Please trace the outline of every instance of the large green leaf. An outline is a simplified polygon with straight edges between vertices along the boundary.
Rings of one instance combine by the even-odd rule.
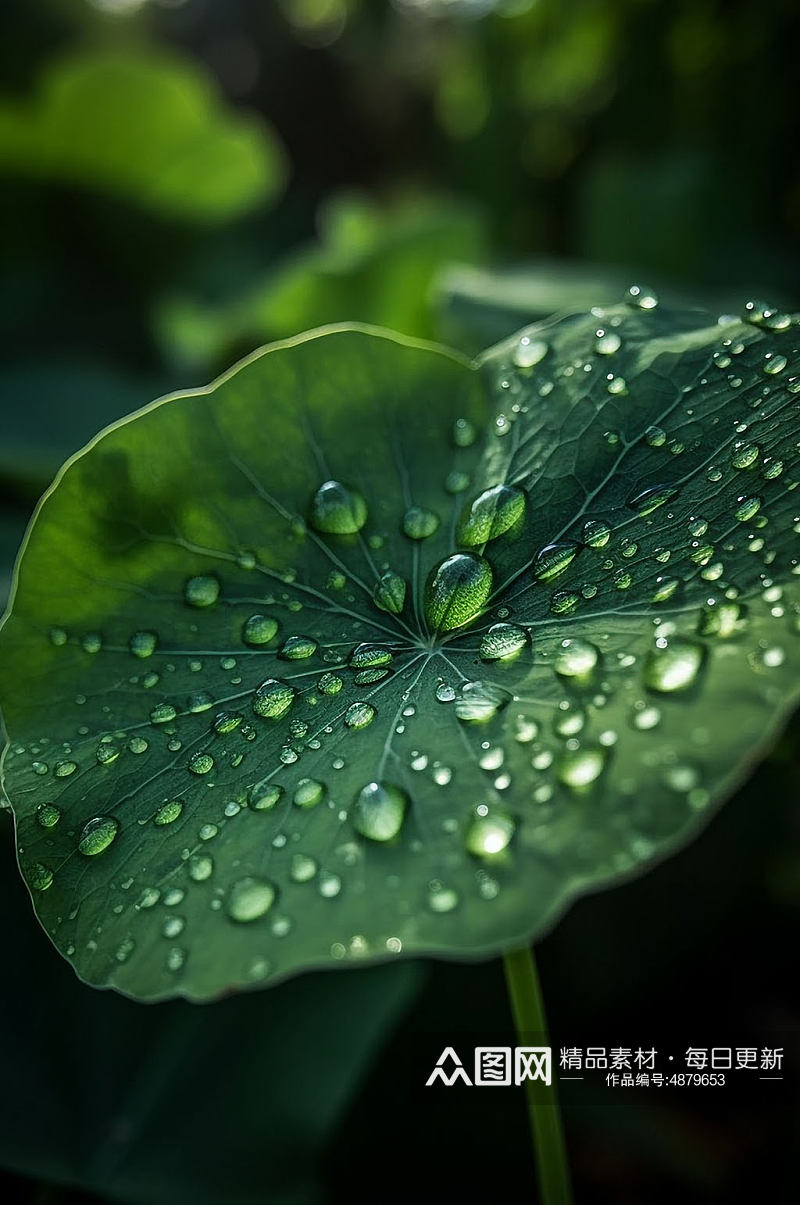
[[[16,595],[0,641],[5,671],[1,697],[11,743],[3,783],[17,815],[21,864],[45,927],[85,979],[148,998],[181,993],[197,998],[340,960],[411,954],[484,955],[539,933],[577,893],[635,871],[690,837],[741,775],[794,700],[797,680],[798,327],[792,319],[753,307],[747,322],[663,310],[636,290],[626,304],[535,327],[473,366],[451,354],[365,330],[334,330],[261,352],[206,391],[167,400],[107,432],[68,466],[42,505],[20,566]]]
[[[388,327],[405,334],[428,339],[437,333],[430,292],[439,270],[453,262],[480,262],[485,254],[486,239],[478,214],[467,205],[436,198],[409,199],[384,210],[362,195],[341,195],[328,202],[320,212],[320,242],[300,250],[279,263],[245,295],[212,307],[186,295],[167,298],[156,313],[157,335],[169,358],[189,367],[214,367],[229,350],[295,334],[331,322],[367,322]]]
[[[36,99],[26,103],[7,101],[0,107],[0,170],[38,175],[105,190],[164,214],[194,221],[212,222],[228,220],[280,192],[285,174],[284,155],[274,135],[258,118],[226,112],[203,72],[192,61],[150,48],[145,52],[130,50],[79,51],[50,63],[41,79]]]

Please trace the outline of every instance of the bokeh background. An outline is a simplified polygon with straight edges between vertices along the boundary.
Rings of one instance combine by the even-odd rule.
[[[669,300],[736,311],[753,295],[793,309],[800,304],[800,183],[796,83],[800,12],[794,0],[108,0],[1,0],[0,22],[0,603],[32,508],[60,464],[103,426],[166,391],[204,383],[253,347],[329,321],[365,320],[476,351],[541,315],[615,299],[635,277]],[[145,1007],[82,987],[39,932],[14,866],[12,828],[3,816],[0,1185],[10,1199],[31,1202],[294,1202],[424,1199],[534,1190],[524,1112],[518,1092],[428,1094],[419,1088],[442,1045],[512,1043],[500,964],[433,964],[308,976],[268,992],[199,1009],[180,1004]],[[587,1087],[566,1101],[566,1126],[579,1203],[795,1200],[793,1151],[798,1125],[796,953],[799,889],[797,723],[695,844],[642,879],[578,902],[540,947],[539,960],[555,1040],[574,1045],[786,1045],[786,1079],[774,1092],[596,1095]]]

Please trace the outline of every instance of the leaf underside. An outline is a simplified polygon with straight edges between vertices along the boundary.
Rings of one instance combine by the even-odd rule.
[[[16,814],[20,862],[43,926],[85,980],[143,998],[207,998],[316,966],[401,955],[481,956],[540,934],[577,894],[635,872],[691,837],[735,784],[793,703],[798,679],[798,328],[793,319],[751,306],[746,321],[664,310],[636,292],[627,304],[538,325],[471,364],[443,351],[367,329],[335,329],[260,352],[208,389],[162,401],[106,432],[67,466],[41,505],[20,562],[13,604],[0,637],[4,674],[0,694],[8,735],[2,783]]]

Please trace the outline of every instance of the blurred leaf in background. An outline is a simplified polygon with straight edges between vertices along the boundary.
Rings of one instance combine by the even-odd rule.
[[[226,221],[279,194],[286,176],[285,156],[274,134],[259,117],[228,111],[206,74],[184,58],[151,46],[138,50],[78,51],[48,63],[40,78],[36,98],[23,103],[7,101],[0,109],[0,169],[78,183],[122,196],[153,210],[200,222]]]
[[[453,262],[482,263],[487,255],[487,237],[479,213],[468,204],[426,197],[408,199],[383,208],[363,193],[335,196],[322,207],[319,218],[319,242],[290,253],[246,295],[213,308],[187,296],[172,296],[156,312],[157,335],[167,358],[192,369],[216,367],[240,351],[329,323],[360,320],[426,339],[437,335],[431,290],[439,270]]]

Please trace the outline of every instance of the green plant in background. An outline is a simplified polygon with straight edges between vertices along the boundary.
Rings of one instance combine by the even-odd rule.
[[[226,114],[206,76],[188,59],[149,47],[145,51],[117,50],[76,52],[51,62],[43,76],[36,102],[4,104],[0,109],[0,163],[7,170],[71,182],[124,197],[156,212],[202,223],[224,222],[276,197],[282,189],[286,172],[284,153],[264,121]]]
[[[480,957],[517,948],[543,932],[576,895],[641,870],[691,837],[740,778],[796,701],[798,616],[796,534],[798,346],[796,318],[751,302],[742,321],[662,308],[648,289],[632,287],[625,303],[539,323],[475,360],[370,328],[343,327],[298,338],[252,356],[208,389],[166,399],[103,433],[61,472],[32,525],[0,643],[5,671],[1,698],[8,735],[2,784],[16,815],[20,863],[44,928],[84,980],[144,999],[207,999],[319,966],[420,955]],[[521,1028],[542,1028],[534,984],[511,958],[508,970]],[[558,1131],[544,1136],[543,1200],[566,1199]]]

